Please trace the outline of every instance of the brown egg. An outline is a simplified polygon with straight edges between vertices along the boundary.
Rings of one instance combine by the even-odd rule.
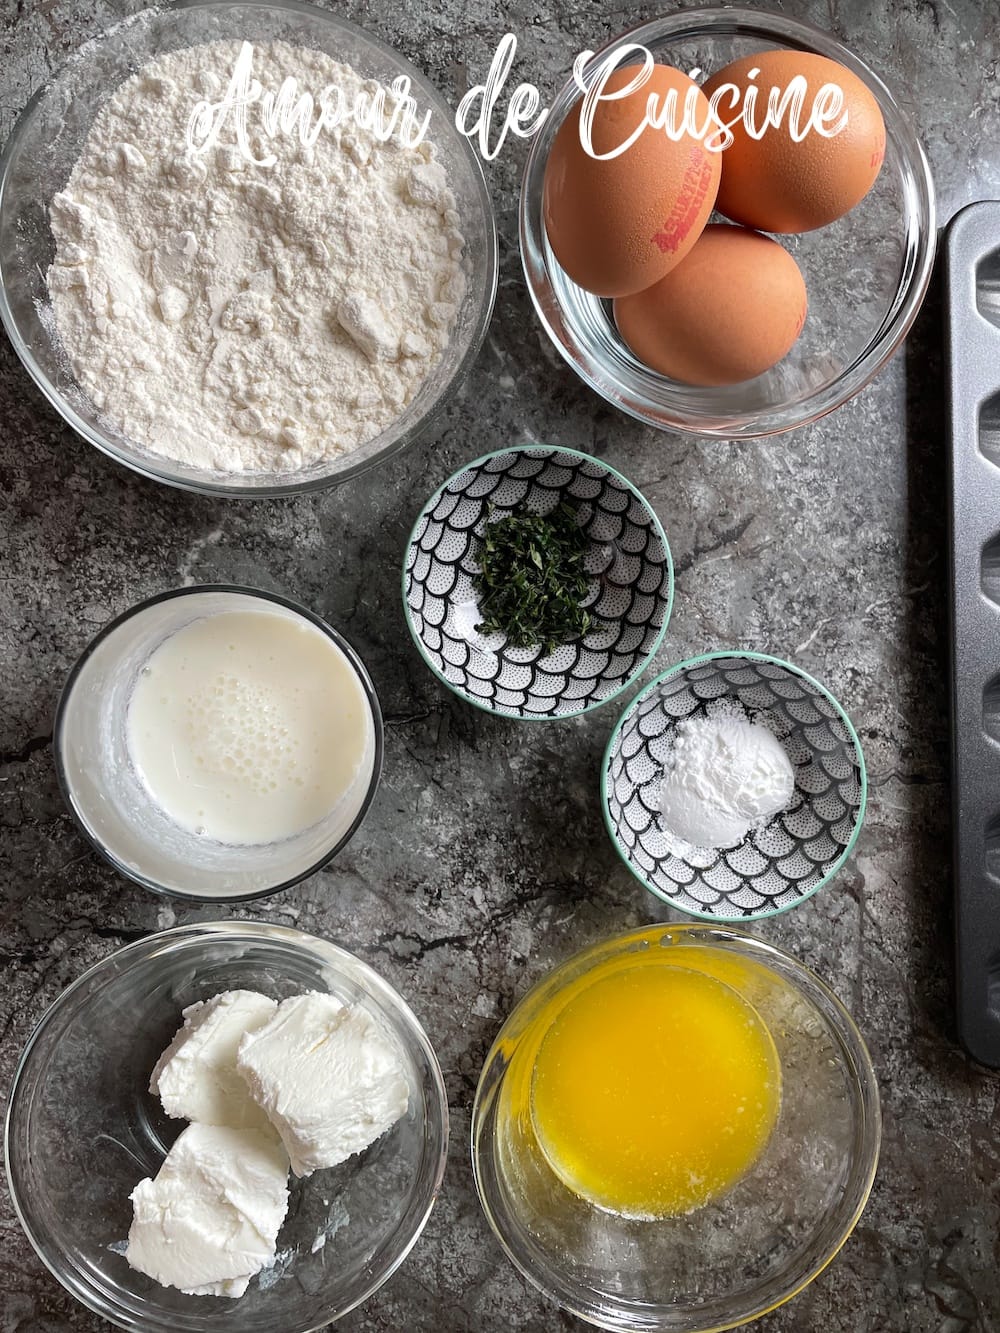
[[[614,316],[622,338],[638,358],[655,371],[687,384],[713,386],[736,383],[756,377],[780,361],[792,347],[803,327],[807,309],[806,287],[796,261],[777,242],[748,229],[725,225],[708,225],[685,259],[652,288],[614,301]]]
[[[703,86],[708,98],[724,83],[741,89],[734,107],[727,97],[716,106],[720,120],[731,121],[743,105],[744,92],[754,83],[759,90],[754,124],[762,125],[772,87],[784,94],[794,76],[801,75],[807,84],[800,124],[806,125],[817,93],[826,83],[838,86],[843,92],[843,106],[848,118],[845,127],[833,137],[825,137],[812,127],[799,143],[790,135],[787,110],[779,127],[770,126],[755,140],[741,121],[730,127],[735,141],[723,151],[722,176],[716,207],[726,216],[745,225],[777,233],[797,233],[819,228],[846,214],[868,193],[880,170],[885,155],[885,127],[880,108],[869,88],[847,68],[825,57],[791,50],[771,50],[743,58],[725,67]]]
[[[614,297],[642,290],[658,280],[686,255],[702,231],[714,205],[721,169],[721,154],[707,152],[699,140],[687,134],[675,143],[663,130],[647,127],[621,155],[600,161],[586,152],[581,142],[579,100],[557,131],[546,165],[543,192],[544,220],[549,241],[559,263],[576,284],[602,297]],[[599,102],[594,119],[591,141],[596,152],[607,153],[624,143],[642,122],[651,93],[664,97],[673,90],[682,113],[686,96],[695,100],[699,125],[707,118],[708,102],[688,77],[672,67],[656,65],[644,87],[616,101]],[[610,93],[629,84],[639,67],[626,65],[611,76],[604,90]]]

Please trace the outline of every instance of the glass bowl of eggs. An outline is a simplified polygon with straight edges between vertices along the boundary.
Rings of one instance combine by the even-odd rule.
[[[766,436],[807,424],[839,406],[869,382],[896,350],[917,315],[930,279],[936,238],[933,184],[925,154],[904,111],[881,78],[841,42],[811,25],[779,15],[739,9],[682,11],[633,28],[597,52],[563,88],[532,145],[521,190],[520,229],[523,266],[536,312],[558,351],[584,381],[621,410],[656,428],[727,438]]]
[[[586,1321],[607,1329],[692,1333],[732,1328],[773,1309],[801,1291],[835,1256],[862,1214],[874,1179],[881,1135],[877,1082],[864,1042],[847,1011],[822,981],[795,959],[768,944],[721,928],[669,923],[595,943],[541,979],[516,1007],[497,1036],[482,1072],[473,1113],[473,1157],[478,1193],[490,1223],[511,1260],[544,1293]]]

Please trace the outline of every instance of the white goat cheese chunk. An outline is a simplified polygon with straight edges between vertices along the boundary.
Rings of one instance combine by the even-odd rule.
[[[296,1176],[307,1176],[318,1169],[334,1166],[373,1143],[405,1113],[410,1095],[406,1067],[400,1051],[371,1015],[358,1006],[347,1006],[330,994],[311,992],[284,1000],[268,1022],[242,1038],[236,1063],[252,1094],[279,1133]]]
[[[133,1215],[125,1258],[130,1266],[161,1283],[195,1295],[240,1296],[245,1292],[250,1278],[274,1261],[277,1236],[288,1207],[288,1156],[273,1136],[253,1130],[193,1123],[178,1137],[155,1177],[141,1180],[132,1193]]]
[[[270,1122],[251,1097],[246,1084],[236,1068],[237,1049],[244,1034],[265,1024],[277,1010],[277,1001],[250,990],[225,991],[204,1002],[195,1003],[183,1011],[184,1023],[153,1069],[148,1090],[159,1097],[166,1115],[208,1125],[255,1128],[263,1132],[271,1132]]]

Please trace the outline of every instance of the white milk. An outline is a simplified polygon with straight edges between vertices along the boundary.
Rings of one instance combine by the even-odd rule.
[[[371,742],[373,723],[367,698],[350,663],[333,641],[307,622],[276,611],[238,611],[213,614],[184,626],[156,648],[139,674],[128,708],[127,737],[131,758],[156,803],[180,827],[228,844],[263,844],[296,835],[329,814],[353,786]]]

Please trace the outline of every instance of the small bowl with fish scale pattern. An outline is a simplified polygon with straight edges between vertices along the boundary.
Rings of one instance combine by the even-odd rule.
[[[672,608],[674,577],[669,544],[653,507],[628,480],[598,459],[568,448],[534,444],[499,450],[467,464],[446,481],[424,506],[408,541],[403,572],[403,602],[408,626],[419,652],[434,674],[459,696],[486,711],[521,721],[575,717],[617,697],[638,678],[663,640]],[[555,645],[514,646],[504,633],[487,631],[477,585],[488,526],[511,515],[548,516],[569,510],[586,539],[581,548],[586,588],[578,603],[588,612],[585,631]]]

